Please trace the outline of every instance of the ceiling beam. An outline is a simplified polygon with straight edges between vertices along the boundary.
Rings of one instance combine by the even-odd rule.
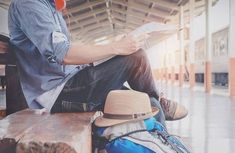
[[[108,15],[108,19],[110,23],[110,26],[113,30],[113,24],[111,12],[110,8],[111,2],[113,0],[105,0],[106,4],[106,11]]]
[[[144,22],[148,20],[146,19],[150,14],[151,13],[147,13],[146,17],[144,18]],[[154,9],[153,8],[155,5],[155,3],[152,3],[150,7],[150,9]]]
[[[171,2],[164,0],[146,0],[153,3],[156,5],[164,7],[175,11],[178,11],[178,7],[177,3]]]
[[[130,15],[128,16],[133,17],[139,20],[144,20],[144,19],[148,22],[153,22],[164,23],[164,19],[156,18],[150,16],[146,17],[145,15],[141,13],[137,13],[130,11],[129,14],[126,13],[126,12],[119,9],[113,6],[112,9],[112,11],[123,14],[123,15]]]
[[[8,1],[2,1],[4,2],[0,2],[0,7],[4,9],[8,9],[10,4],[10,2]]]
[[[119,25],[123,28],[129,28],[131,30],[137,29],[135,28],[137,27],[124,22],[122,22],[116,19],[114,19],[114,23]]]
[[[116,15],[113,14],[113,17],[120,20],[125,21],[127,22],[125,23],[132,23],[138,26],[139,24],[139,26],[143,24],[145,22],[142,22],[139,20],[134,19],[134,18],[126,20],[124,17]]]
[[[201,14],[201,13],[205,11],[205,0],[200,0],[202,1],[198,1],[196,2],[195,0],[195,16],[197,16]],[[188,3],[184,5],[184,13],[186,20],[189,13],[189,3]],[[173,16],[171,16],[169,22],[169,23],[174,24],[178,24],[178,18]],[[213,4],[217,4],[215,3],[219,0],[213,0]],[[186,22],[188,21],[187,19]]]
[[[75,13],[82,10],[92,7],[93,7],[100,4],[105,3],[103,0],[97,0],[93,2],[87,2],[80,5],[69,8],[68,9],[69,12],[71,13]]]
[[[96,20],[93,18],[80,22],[77,23],[79,24],[75,24],[71,26],[70,25],[70,30],[72,30],[80,27],[83,28],[85,28],[83,27],[89,24],[95,23],[99,23],[100,21],[104,20],[108,18],[108,16],[106,13],[105,15],[99,16],[97,16],[97,20]],[[96,21],[98,20],[99,22]]]
[[[86,13],[79,15],[73,16],[73,17],[70,21],[70,22],[74,22],[78,21],[83,20],[85,19],[93,16],[93,13],[89,12],[87,13]],[[105,8],[100,8],[102,9],[96,9],[95,12],[97,14],[99,14],[107,11],[106,10]],[[66,19],[67,24],[68,23],[68,19]]]
[[[110,22],[101,22],[103,23],[95,24],[93,25],[88,27],[84,27],[84,29],[78,30],[73,31],[72,34],[73,35],[82,35],[82,36],[86,34],[88,32],[96,29],[100,27],[105,27],[110,24],[108,23]]]
[[[150,9],[149,7],[139,4],[136,3],[132,1],[129,2],[128,0],[128,4],[126,3],[121,2],[119,1],[113,0],[113,3],[116,4],[123,5],[121,6],[127,7],[132,9],[137,10],[143,13],[149,13],[159,17],[160,18],[167,18],[169,15],[169,13],[161,11],[154,9]]]

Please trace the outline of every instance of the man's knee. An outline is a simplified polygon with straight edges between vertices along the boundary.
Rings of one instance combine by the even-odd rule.
[[[141,49],[136,52],[130,55],[122,56],[117,56],[112,59],[112,62],[114,62],[118,63],[118,65],[122,64],[126,66],[129,65],[132,67],[137,64],[141,64],[141,60],[142,61],[146,62],[148,60],[145,52],[143,49]]]
[[[148,60],[147,57],[146,53],[143,49],[139,49],[138,51],[132,54],[127,56],[127,60],[130,62],[131,61],[138,62],[139,64],[139,60],[142,60],[147,61]]]
[[[131,54],[135,57],[146,57],[146,53],[143,49],[139,49],[138,51],[133,54]]]

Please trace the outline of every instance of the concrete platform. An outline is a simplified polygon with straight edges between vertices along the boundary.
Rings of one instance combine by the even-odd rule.
[[[197,90],[192,92],[189,88],[180,88],[175,85],[172,85],[158,82],[157,84],[161,91],[165,92],[168,97],[184,105],[188,108],[189,112],[187,117],[179,121],[167,122],[167,126],[170,133],[181,136],[186,143],[191,149],[193,153],[235,153],[235,99],[230,98],[227,96],[223,96],[219,94],[206,94],[205,92]]]

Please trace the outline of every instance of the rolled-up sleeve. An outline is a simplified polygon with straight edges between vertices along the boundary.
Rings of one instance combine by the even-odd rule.
[[[42,55],[51,63],[57,63],[62,64],[64,58],[66,54],[69,49],[70,45],[69,39],[67,37],[61,30],[59,23],[56,22],[56,15],[53,16],[52,14],[57,12],[53,12],[52,8],[50,8],[49,3],[33,0],[25,0],[22,2],[18,2],[15,8],[15,17],[19,24],[21,28],[21,29],[30,41],[36,46],[40,53]]]

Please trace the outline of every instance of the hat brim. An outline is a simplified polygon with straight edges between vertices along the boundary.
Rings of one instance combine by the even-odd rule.
[[[124,123],[134,121],[142,120],[155,116],[159,111],[159,109],[155,107],[152,107],[152,113],[149,114],[138,118],[137,119],[125,120],[111,119],[105,118],[102,116],[98,117],[95,121],[96,122],[94,122],[97,127],[106,127],[115,125]]]

